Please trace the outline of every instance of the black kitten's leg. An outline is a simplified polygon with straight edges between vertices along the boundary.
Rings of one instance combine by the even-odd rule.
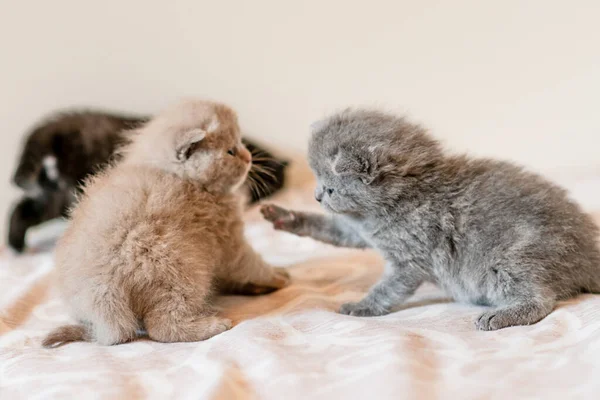
[[[22,252],[25,248],[25,238],[27,230],[44,222],[57,218],[65,216],[69,205],[67,199],[69,194],[58,192],[45,192],[41,195],[33,197],[25,196],[17,203],[10,216],[9,224],[8,241],[9,246],[18,252]]]
[[[17,204],[12,212],[9,223],[8,245],[18,252],[22,252],[25,247],[25,237],[28,229],[43,222],[44,211],[45,203],[43,198],[39,197],[35,198],[24,196]]]
[[[261,208],[261,212],[268,221],[272,222],[275,229],[282,230],[301,236],[308,236],[320,241],[337,246],[343,247],[362,248],[368,248],[369,244],[356,232],[340,220],[329,216],[319,214],[294,211],[290,211],[274,205],[266,205]]]
[[[424,280],[420,271],[409,265],[397,265],[389,263],[386,267],[385,273],[378,283],[372,287],[366,297],[356,303],[347,303],[342,305],[339,312],[343,314],[355,316],[378,316],[390,313],[393,308],[401,304],[414,293]]]

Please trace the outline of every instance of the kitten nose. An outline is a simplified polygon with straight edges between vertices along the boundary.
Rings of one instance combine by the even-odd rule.
[[[250,163],[252,160],[252,154],[244,147],[242,147],[239,151],[239,155],[242,160],[247,163]]]
[[[324,194],[322,188],[316,188],[315,191],[315,199],[319,202],[321,202]]]

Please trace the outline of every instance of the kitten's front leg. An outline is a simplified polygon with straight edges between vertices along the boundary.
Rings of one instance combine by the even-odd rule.
[[[414,293],[424,280],[421,272],[409,264],[399,265],[388,263],[384,274],[378,283],[372,287],[366,297],[356,303],[347,303],[342,305],[339,311],[342,314],[354,316],[377,316],[389,314],[393,308],[401,304]]]
[[[342,247],[365,248],[370,246],[362,237],[351,228],[338,219],[328,216],[319,214],[287,210],[283,208],[270,204],[261,207],[261,212],[265,219],[273,223],[274,229],[286,231],[301,236],[309,236],[316,240]]]
[[[26,233],[29,229],[52,219],[65,216],[69,204],[68,197],[69,191],[46,191],[39,195],[32,197],[25,195],[15,206],[9,218],[8,243],[12,248],[18,252],[23,252],[26,244],[25,241]]]
[[[253,295],[267,294],[289,285],[290,281],[290,274],[283,268],[273,267],[266,263],[250,246],[246,244],[240,256],[234,263],[231,268],[221,271],[219,278],[221,283],[220,287],[222,291],[234,294]]]

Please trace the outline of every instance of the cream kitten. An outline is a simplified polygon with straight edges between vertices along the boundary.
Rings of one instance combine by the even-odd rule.
[[[183,102],[165,111],[137,131],[131,144],[124,148],[122,162],[91,179],[87,184],[77,206],[73,211],[71,224],[56,250],[56,268],[61,292],[73,315],[81,324],[60,327],[46,337],[42,344],[48,348],[72,341],[85,340],[107,345],[122,343],[134,339],[140,329],[145,329],[151,339],[162,342],[197,341],[207,339],[232,327],[231,321],[218,316],[210,304],[211,295],[218,289],[258,295],[284,287],[289,281],[289,275],[284,270],[272,268],[261,259],[244,239],[240,200],[235,191],[244,181],[251,167],[251,155],[242,144],[236,114],[226,105],[204,101],[192,100]]]

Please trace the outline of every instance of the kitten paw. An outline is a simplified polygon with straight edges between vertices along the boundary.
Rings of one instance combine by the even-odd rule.
[[[291,276],[288,271],[284,268],[280,267],[274,267],[273,269],[275,273],[275,283],[278,288],[282,288],[287,286],[290,284],[291,280]]]
[[[515,325],[509,321],[501,310],[493,310],[488,312],[483,313],[475,322],[476,328],[483,331],[491,331],[501,329],[510,326]]]
[[[269,204],[263,206],[259,209],[265,219],[271,222],[276,230],[293,231],[297,226],[299,221],[295,213],[275,205]]]
[[[208,317],[202,317],[186,326],[182,327],[185,334],[180,334],[175,337],[169,336],[167,340],[163,336],[162,340],[157,337],[150,331],[148,333],[151,339],[163,342],[186,341],[184,342],[193,341],[199,341],[206,340],[225,332],[232,328],[233,324],[231,320],[217,316],[212,316]]]
[[[531,322],[523,321],[512,309],[496,309],[483,313],[475,322],[476,328],[485,331],[491,331],[513,326],[529,324]]]
[[[277,267],[273,267],[273,273],[268,281],[254,282],[249,282],[239,285],[234,284],[229,287],[225,287],[223,290],[227,293],[234,294],[255,296],[269,294],[285,287],[289,285],[291,281],[291,275],[283,268]]]
[[[279,267],[273,267],[273,275],[271,280],[267,283],[262,286],[268,290],[266,293],[269,293],[283,288],[289,285],[291,281],[291,277],[288,271],[283,268]]]
[[[352,316],[365,317],[379,316],[387,314],[388,312],[377,307],[364,305],[363,303],[360,302],[356,303],[346,303],[341,306],[339,310],[340,314],[348,315]]]
[[[541,306],[533,304],[523,304],[523,305],[491,310],[482,314],[475,322],[476,328],[485,331],[491,331],[514,326],[520,326],[533,324],[539,321],[549,314],[552,309],[551,305]]]
[[[226,318],[219,318],[215,317],[211,324],[207,327],[206,334],[207,338],[213,337],[226,331],[232,328],[233,324],[231,320]]]

